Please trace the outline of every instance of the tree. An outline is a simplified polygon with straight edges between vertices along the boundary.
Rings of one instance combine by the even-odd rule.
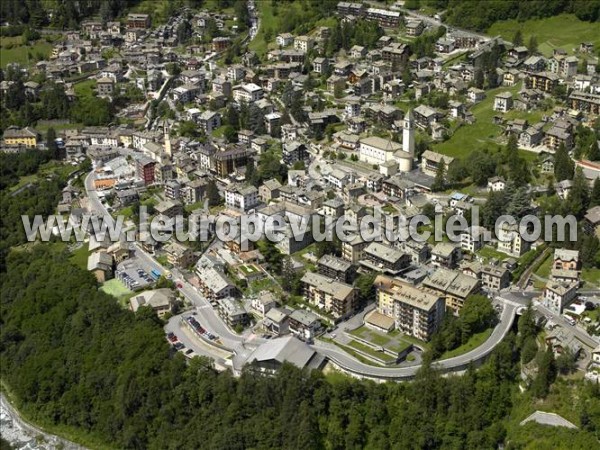
[[[48,150],[52,156],[53,159],[59,159],[59,150],[55,140],[56,140],[56,133],[53,127],[49,127],[47,131],[46,136],[46,145]]]
[[[226,125],[223,130],[223,135],[227,141],[229,143],[233,143],[238,142],[238,133],[235,129],[235,128],[230,125]]]
[[[215,181],[211,179],[207,184],[206,191],[206,197],[208,201],[209,207],[221,205],[223,202],[223,200],[216,185]]]
[[[557,181],[569,180],[573,179],[574,165],[567,151],[565,146],[561,143],[555,154],[554,176]]]
[[[589,207],[592,207],[600,205],[600,178],[596,178],[596,180],[595,180],[591,191],[589,203]]]
[[[588,159],[592,161],[600,161],[600,146],[595,140],[590,143],[589,148],[587,155]]]
[[[432,186],[432,191],[436,192],[439,191],[443,191],[445,188],[446,166],[444,158],[442,159],[439,164],[437,168],[436,174]]]
[[[566,375],[575,371],[577,367],[576,362],[576,356],[569,346],[565,346],[562,351],[560,355],[556,359],[556,368],[560,374]]]
[[[520,29],[518,29],[513,36],[512,42],[515,47],[524,45],[523,44],[523,38],[522,33]]]
[[[546,351],[538,355],[538,373],[531,385],[532,394],[536,397],[540,398],[544,398],[548,395],[550,387],[556,376],[556,369],[554,355],[552,349],[548,348]]]
[[[569,193],[566,201],[569,206],[569,211],[579,218],[582,218],[588,208],[590,195],[588,183],[581,167],[578,167],[573,180],[573,185]]]
[[[460,319],[462,335],[462,342],[465,343],[471,335],[481,332],[494,325],[497,319],[496,313],[491,303],[490,299],[483,295],[473,295],[466,298],[460,313]]]
[[[529,40],[528,45],[529,54],[533,54],[537,53],[538,49],[538,44],[537,37],[536,35],[532,35]]]

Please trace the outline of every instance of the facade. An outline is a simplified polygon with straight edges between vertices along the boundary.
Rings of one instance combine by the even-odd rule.
[[[402,332],[424,341],[430,340],[431,336],[440,326],[445,312],[444,299],[441,295],[427,291],[400,280],[381,275],[375,279],[375,285],[377,292],[377,298],[378,312],[383,315],[394,319],[396,328]]]
[[[530,243],[524,240],[519,232],[518,225],[511,225],[505,222],[501,226],[499,229],[498,240],[498,251],[516,257],[520,257],[530,249]]]
[[[258,203],[258,190],[253,186],[248,186],[244,187],[238,186],[233,186],[225,190],[225,204],[229,207],[233,209],[239,210],[244,212],[256,207]]]
[[[402,146],[398,143],[375,136],[360,139],[359,148],[359,160],[371,164],[381,164],[394,159],[394,153],[402,149]]]
[[[356,309],[357,305],[357,291],[350,285],[317,273],[307,272],[302,279],[304,296],[310,304],[319,308],[332,315],[336,320],[350,317]]]
[[[329,278],[339,280],[345,283],[352,283],[355,273],[353,265],[349,262],[341,258],[327,254],[321,257],[318,262],[318,270],[319,274],[329,277]]]
[[[462,273],[446,269],[438,269],[424,279],[422,285],[430,291],[439,294],[445,298],[447,310],[455,314],[458,314],[468,296],[478,294],[481,288],[481,281]]]
[[[40,134],[35,130],[33,128],[27,127],[20,129],[16,127],[8,127],[4,132],[3,137],[3,141],[5,146],[14,147],[12,146],[18,147],[20,146],[30,148],[35,148],[37,145],[40,138]]]
[[[411,256],[402,251],[377,242],[372,242],[363,250],[363,258],[360,262],[361,265],[369,269],[392,274],[396,274],[410,266],[412,260]]]
[[[556,314],[561,314],[564,308],[570,304],[574,300],[577,295],[577,284],[570,284],[552,281],[549,281],[544,289],[543,293],[542,302],[544,306]]]
[[[264,94],[263,89],[259,86],[253,83],[248,83],[233,88],[233,97],[236,102],[241,103],[239,102],[251,103],[255,102],[263,98]]]

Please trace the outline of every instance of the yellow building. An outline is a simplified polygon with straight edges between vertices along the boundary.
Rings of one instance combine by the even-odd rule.
[[[37,145],[40,138],[40,134],[32,128],[28,127],[20,129],[16,127],[10,127],[5,130],[3,137],[5,147],[6,146],[24,146],[30,148],[35,148]]]

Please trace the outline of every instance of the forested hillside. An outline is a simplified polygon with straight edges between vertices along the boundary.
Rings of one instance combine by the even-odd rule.
[[[416,9],[422,6],[428,6],[440,10],[446,10],[445,21],[450,24],[469,29],[480,31],[485,31],[496,21],[511,19],[524,20],[554,16],[563,13],[573,13],[581,20],[591,22],[600,21],[600,0],[529,0],[525,1],[519,0],[407,0],[407,6]]]
[[[507,439],[517,388],[519,349],[513,335],[504,340],[484,367],[460,377],[444,378],[425,367],[414,383],[380,384],[343,379],[331,384],[319,371],[309,375],[289,366],[271,378],[247,372],[239,379],[212,370],[206,360],[196,359],[188,367],[180,354],[171,354],[156,317],[144,308],[136,315],[119,307],[113,298],[99,291],[93,276],[71,265],[66,254],[42,243],[32,251],[13,252],[8,259],[8,272],[2,276],[1,330],[0,343],[2,378],[26,415],[43,425],[70,431],[71,438],[83,439],[93,447],[170,449],[181,448],[273,449],[434,448],[492,449]],[[593,448],[600,429],[599,389],[588,384],[575,410],[586,417],[586,431],[561,431],[555,441],[557,448]],[[526,442],[546,437],[539,425],[518,430],[517,438]]]

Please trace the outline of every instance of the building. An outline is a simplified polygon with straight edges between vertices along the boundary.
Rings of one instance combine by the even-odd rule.
[[[292,336],[288,336],[270,340],[262,344],[253,351],[248,358],[246,364],[254,369],[266,374],[275,374],[285,362],[293,365],[300,369],[305,369],[309,370],[322,368],[325,359],[309,346],[303,342]]]
[[[181,203],[177,200],[168,200],[158,203],[155,207],[156,213],[164,216],[169,218],[173,218],[177,216],[181,216],[183,213],[183,207]]]
[[[282,158],[282,162],[289,167],[293,166],[297,162],[302,161],[306,162],[309,158],[309,154],[307,150],[306,145],[297,141],[290,141],[283,144]]]
[[[446,173],[448,173],[449,166],[454,163],[454,158],[452,157],[428,150],[423,153],[422,158],[421,169],[423,173],[430,176],[435,177],[441,162],[444,161],[446,169]]]
[[[155,182],[155,169],[156,161],[153,160],[145,156],[142,156],[136,159],[136,177],[140,179],[144,182],[144,185],[149,185]]]
[[[267,180],[259,187],[258,192],[259,197],[263,202],[267,204],[273,199],[279,198],[280,190],[282,186],[278,180],[274,179],[269,179],[271,180]]]
[[[579,270],[580,266],[579,251],[575,250],[561,249],[554,250],[553,266],[551,267],[555,270]]]
[[[163,317],[167,313],[172,312],[175,301],[175,297],[170,289],[163,288],[165,289],[158,289],[141,292],[130,298],[129,303],[130,310],[135,313],[141,306],[150,307],[159,317]]]
[[[127,30],[145,30],[151,27],[151,17],[147,14],[130,13],[127,17]]]
[[[374,283],[377,291],[377,311],[382,315],[393,318],[397,329],[404,333],[425,341],[430,340],[431,336],[441,325],[445,311],[444,304],[444,299],[441,295],[423,290],[403,281],[379,274]]]
[[[365,18],[368,20],[376,21],[380,27],[385,28],[398,28],[400,24],[401,18],[400,12],[377,8],[367,8],[366,11]]]
[[[264,318],[268,311],[278,306],[278,304],[273,293],[266,290],[261,290],[255,298],[252,298],[251,303],[252,308],[258,312]]]
[[[524,240],[519,232],[519,228],[517,224],[511,225],[504,221],[498,230],[498,251],[518,258],[530,249],[530,243]]]
[[[198,117],[198,124],[201,130],[206,134],[210,134],[217,128],[221,126],[221,116],[218,112],[210,111],[205,111]]]
[[[584,217],[583,226],[585,233],[591,236],[596,235],[594,236],[600,237],[600,205],[592,208],[588,209]]]
[[[277,336],[280,336],[289,333],[289,316],[287,310],[280,308],[276,307],[272,307],[265,313],[265,317],[263,321],[263,324],[266,329]]]
[[[314,40],[311,38],[307,36],[299,36],[294,39],[294,49],[304,52],[308,52],[314,45]]]
[[[96,86],[97,92],[99,97],[109,97],[113,94],[114,90],[114,80],[111,78],[104,77],[97,80],[97,84]]]
[[[234,328],[239,326],[246,327],[250,322],[250,317],[241,303],[232,297],[225,297],[217,299],[217,312],[221,318],[225,321],[228,326]]]
[[[497,192],[502,191],[505,189],[506,185],[506,181],[502,177],[496,176],[489,179],[487,185],[489,191]]]
[[[87,270],[93,273],[99,283],[103,283],[108,280],[112,278],[113,274],[113,257],[109,254],[103,251],[97,251],[90,254],[88,258],[87,265]]]
[[[178,267],[182,268],[186,268],[190,266],[195,263],[195,257],[193,252],[191,249],[176,241],[172,240],[164,249],[167,255],[168,262],[172,265]]]
[[[233,97],[235,101],[239,103],[241,102],[250,103],[255,102],[263,98],[264,94],[263,89],[259,86],[253,83],[248,83],[233,87]]]
[[[437,293],[445,298],[447,309],[455,314],[458,314],[468,296],[478,294],[481,288],[481,281],[462,273],[446,269],[438,269],[423,280],[422,285],[432,292]]]
[[[292,311],[292,312],[289,316],[289,329],[290,333],[307,342],[311,342],[314,337],[321,329],[321,323],[317,315],[309,311],[301,309]]]
[[[411,256],[402,251],[377,242],[371,242],[363,251],[363,259],[360,260],[360,264],[368,269],[380,272],[385,272],[394,275],[409,267],[412,260]]]
[[[35,148],[40,140],[40,134],[34,129],[30,127],[26,127],[21,129],[11,126],[4,131],[3,138],[4,145],[10,147],[22,147]]]
[[[253,186],[243,186],[234,185],[225,189],[225,204],[230,208],[246,212],[258,205],[258,190]]]
[[[216,299],[235,296],[237,292],[236,287],[220,269],[212,267],[201,267],[197,269],[199,289],[202,295],[209,299],[211,301],[215,301]]]
[[[394,159],[394,153],[402,149],[402,145],[399,144],[390,140],[384,139],[377,136],[373,136],[365,138],[359,140],[359,160],[371,164],[381,164]]]
[[[570,304],[577,296],[577,284],[575,283],[570,284],[553,281],[549,281],[546,285],[543,292],[542,301],[544,306],[556,314],[561,314],[564,308]]]
[[[513,98],[511,92],[502,92],[504,93],[497,94],[494,98],[494,104],[493,109],[500,112],[505,113],[512,109],[513,103]]]
[[[475,226],[471,226],[462,231],[460,235],[460,244],[462,249],[467,251],[471,253],[474,253],[484,246],[484,233],[486,230],[482,227]]]
[[[410,20],[406,25],[405,29],[408,36],[412,36],[415,37],[421,35],[425,28],[424,24],[422,20]]]
[[[432,252],[432,266],[439,268],[443,267],[446,268],[451,269],[455,267],[460,259],[461,253],[460,247],[448,242],[439,242],[433,247]]]
[[[337,320],[341,320],[349,317],[353,314],[357,307],[357,291],[350,285],[317,273],[307,272],[302,278],[304,296],[310,304],[319,308],[330,314]]]
[[[237,146],[223,151],[218,151],[212,155],[212,159],[214,166],[210,168],[216,173],[218,177],[227,177],[240,168],[245,167],[248,163],[249,150],[243,146]]]
[[[355,272],[354,266],[349,262],[341,258],[328,254],[321,256],[318,262],[318,273],[332,279],[336,279],[349,284],[354,280]]]
[[[549,72],[541,72],[537,73],[533,72],[528,72],[525,78],[525,85],[527,89],[538,89],[546,93],[552,93],[558,84],[559,82],[559,76],[553,73]]]
[[[510,286],[510,274],[508,270],[504,268],[487,265],[482,267],[481,272],[481,280],[484,288],[490,291],[499,291]]]

